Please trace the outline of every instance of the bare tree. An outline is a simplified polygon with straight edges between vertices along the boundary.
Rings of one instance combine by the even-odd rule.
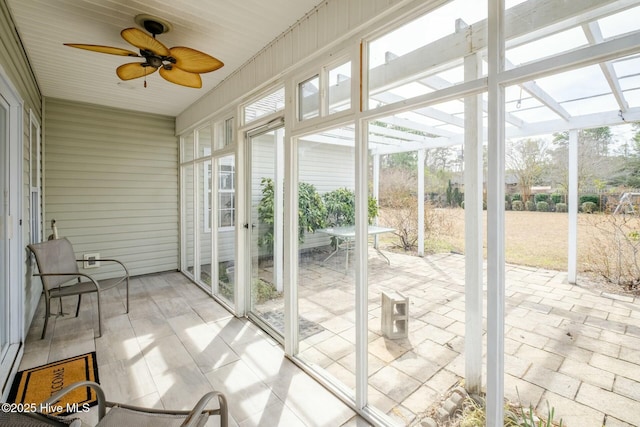
[[[595,185],[599,182],[607,182],[616,170],[620,167],[614,156],[610,155],[609,148],[612,141],[612,134],[609,127],[585,129],[578,132],[578,192],[586,186]],[[556,184],[566,190],[568,186],[568,153],[569,131],[554,134],[552,157],[552,175]]]
[[[506,165],[508,169],[517,179],[522,196],[523,201],[528,201],[531,194],[531,187],[540,183],[543,176],[547,170],[549,159],[546,141],[541,139],[525,139],[518,140],[508,145],[506,152]]]

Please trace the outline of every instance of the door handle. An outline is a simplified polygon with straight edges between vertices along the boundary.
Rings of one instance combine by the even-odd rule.
[[[249,229],[249,224],[247,223],[245,223],[244,226],[245,229]],[[252,229],[256,227],[255,223],[254,225],[253,223],[251,226]]]

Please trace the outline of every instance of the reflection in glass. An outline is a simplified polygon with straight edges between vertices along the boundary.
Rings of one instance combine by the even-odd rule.
[[[328,97],[329,107],[329,114],[336,112],[347,110],[351,107],[351,62],[348,62],[329,70],[329,93]]]
[[[235,211],[236,207],[235,202],[235,156],[229,155],[218,159],[218,204],[217,208],[218,212],[218,221],[217,242],[213,242],[217,249],[216,254],[218,266],[218,286],[214,288],[214,292],[229,303],[233,305],[235,289],[235,271],[236,267],[235,258],[235,217]]]
[[[473,25],[487,19],[487,0],[453,0],[402,26],[374,40],[369,43],[368,84],[369,97],[368,108],[372,109],[398,102],[463,82],[463,75],[461,60],[471,52],[465,48],[465,28],[483,28],[482,24],[474,27]],[[452,46],[443,55],[444,46]],[[487,39],[480,33],[478,39]]]
[[[284,110],[284,87],[277,90],[244,107],[244,124],[249,123],[263,116],[271,114],[280,111]]]
[[[319,116],[320,114],[320,101],[319,78],[317,75],[312,78],[300,83],[298,92],[299,96],[299,104],[300,108],[299,115],[299,119],[303,120]]]

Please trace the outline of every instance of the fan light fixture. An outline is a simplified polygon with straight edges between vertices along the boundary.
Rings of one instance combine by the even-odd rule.
[[[210,72],[221,68],[224,64],[219,60],[203,52],[190,48],[180,46],[169,48],[156,39],[156,35],[171,31],[172,25],[165,20],[146,14],[140,14],[135,17],[135,22],[147,30],[152,36],[136,28],[128,28],[121,31],[122,38],[139,49],[139,54],[129,50],[115,47],[85,44],[65,43],[66,46],[102,53],[123,56],[140,57],[144,58],[144,62],[134,62],[121,65],[116,69],[116,73],[121,80],[128,80],[145,77],[144,85],[146,88],[146,76],[158,70],[160,75],[169,82],[188,87],[201,88],[203,83],[199,74]]]

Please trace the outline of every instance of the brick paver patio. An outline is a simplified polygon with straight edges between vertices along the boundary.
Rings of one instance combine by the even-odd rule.
[[[509,265],[506,276],[505,354],[505,394],[507,398],[546,413],[547,403],[555,408],[556,418],[562,417],[566,425],[579,427],[624,426],[640,426],[640,298],[604,291],[598,286],[568,285],[566,273]],[[462,379],[464,374],[464,256],[457,254],[439,254],[422,258],[385,252],[390,259],[390,265],[371,250],[369,276],[369,369],[370,401],[393,417],[406,424],[416,421],[431,402],[437,402],[443,394]],[[330,263],[310,262],[301,268],[300,315],[318,323],[327,330],[302,342],[302,357],[324,368],[351,388],[355,385],[353,348],[354,326],[354,281],[352,269],[345,273],[344,258]],[[383,290],[399,291],[410,298],[409,336],[405,339],[387,339],[380,331],[380,295]]]

